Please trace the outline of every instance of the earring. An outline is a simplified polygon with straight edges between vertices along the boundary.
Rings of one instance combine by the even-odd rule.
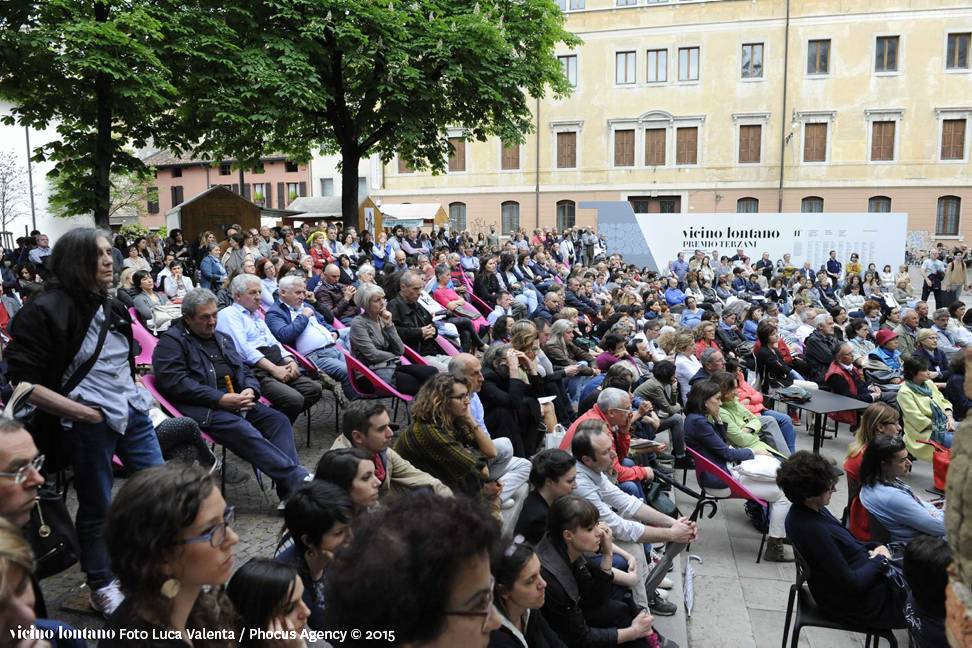
[[[316,556],[316,552],[312,549],[308,549],[305,553],[305,558],[310,559],[315,558]]]
[[[163,583],[161,589],[162,595],[168,599],[173,599],[178,595],[181,585],[180,581],[174,578],[170,578]]]

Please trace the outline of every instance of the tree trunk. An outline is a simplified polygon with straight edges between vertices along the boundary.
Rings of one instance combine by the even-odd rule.
[[[110,173],[113,155],[113,146],[111,138],[112,108],[112,93],[110,77],[104,73],[97,73],[95,77],[96,125],[94,158],[94,195],[96,203],[94,213],[95,226],[106,229],[110,228]],[[109,17],[109,4],[102,2],[94,3],[95,18],[96,22],[107,22]]]
[[[358,215],[359,202],[358,197],[358,169],[360,156],[354,147],[344,147],[342,151],[342,213],[344,228],[353,227],[359,230]]]

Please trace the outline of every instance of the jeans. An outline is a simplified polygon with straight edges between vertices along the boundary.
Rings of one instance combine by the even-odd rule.
[[[684,415],[677,413],[665,418],[661,419],[659,429],[655,432],[669,431],[672,453],[676,456],[683,456],[685,453],[685,447],[683,427],[684,421]]]
[[[796,431],[794,430],[792,422],[787,414],[770,409],[765,409],[760,416],[769,416],[775,419],[786,442],[790,454],[796,452]]]
[[[622,491],[639,499],[645,502],[645,492],[640,482],[636,481],[619,481],[617,485]],[[622,466],[633,467],[637,465],[631,458],[624,458],[620,461]]]
[[[94,424],[75,422],[72,430],[77,440],[74,456],[75,485],[79,502],[76,525],[80,547],[80,560],[89,588],[93,591],[104,587],[113,579],[104,540],[104,526],[110,503],[113,481],[112,458],[116,453],[129,471],[136,471],[162,464],[163,459],[154,428],[147,414],[129,406],[128,426],[124,434],[116,433],[104,422]]]
[[[306,356],[321,372],[334,379],[341,382],[345,395],[350,398],[354,396],[345,360],[343,355],[335,346],[331,346],[315,350]]]
[[[295,445],[292,426],[286,416],[281,412],[258,403],[242,417],[237,413],[224,410],[215,410],[203,430],[219,443],[269,476],[276,483],[278,496],[283,499],[307,477],[308,471],[300,465]]]
[[[782,454],[788,457],[792,452],[775,418],[765,413],[759,417],[762,428],[759,434],[761,440],[774,448]]]

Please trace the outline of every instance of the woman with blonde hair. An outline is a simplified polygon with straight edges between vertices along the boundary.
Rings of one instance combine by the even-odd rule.
[[[556,320],[551,327],[549,337],[543,348],[545,354],[555,369],[566,369],[570,367],[578,367],[574,375],[566,378],[566,387],[572,403],[578,402],[580,393],[591,377],[598,373],[593,356],[574,342],[577,332],[574,323],[568,318]]]
[[[716,333],[716,326],[714,322],[708,321],[704,321],[694,330],[695,346],[695,353],[696,357],[700,357],[703,351],[708,348],[720,350]]]
[[[682,332],[677,335],[673,349],[675,353],[676,376],[684,403],[687,398],[690,387],[690,380],[703,366],[695,355],[695,340],[691,332]]]
[[[566,394],[565,387],[562,379],[570,373],[576,375],[573,369],[566,368],[554,372],[551,362],[543,356],[539,342],[539,332],[535,324],[529,320],[519,320],[514,323],[511,329],[511,346],[536,364],[542,385],[537,387],[544,396],[559,395],[564,398]],[[544,422],[548,430],[553,430],[557,423],[557,418],[553,403],[544,403],[541,407],[541,411]],[[566,404],[562,412],[567,413]],[[544,361],[550,368],[544,367]]]

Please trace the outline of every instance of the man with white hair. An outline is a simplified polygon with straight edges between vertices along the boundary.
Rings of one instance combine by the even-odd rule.
[[[275,408],[286,414],[292,423],[300,413],[317,403],[322,398],[322,387],[319,383],[301,374],[298,366],[292,355],[284,349],[271,332],[263,318],[256,313],[260,307],[261,281],[256,275],[242,274],[234,278],[229,288],[235,302],[221,311],[216,330],[230,337],[237,352],[259,382],[262,393],[268,398]]]
[[[899,345],[898,350],[903,358],[911,356],[914,352],[917,346],[917,333],[919,326],[919,315],[916,310],[909,308],[904,308],[900,314],[901,322],[892,330],[899,336]]]
[[[950,316],[949,312],[947,308],[938,308],[933,312],[932,317],[933,325],[930,329],[936,333],[938,340],[938,347],[946,356],[950,358],[955,354],[959,352],[964,344],[964,340],[959,340],[952,335],[947,329]]]
[[[834,319],[828,314],[824,313],[815,317],[813,321],[814,331],[806,339],[804,347],[804,357],[810,369],[811,375],[808,379],[819,384],[823,383],[826,372],[835,356],[838,341],[834,334]]]
[[[306,300],[306,290],[303,278],[295,275],[287,275],[278,281],[279,301],[266,311],[265,322],[274,337],[282,343],[294,348],[314,364],[324,376],[336,381],[339,385],[327,384],[341,405],[345,406],[353,394],[343,353],[335,346],[341,337],[311,305]],[[340,330],[346,338],[351,329],[347,328]]]

